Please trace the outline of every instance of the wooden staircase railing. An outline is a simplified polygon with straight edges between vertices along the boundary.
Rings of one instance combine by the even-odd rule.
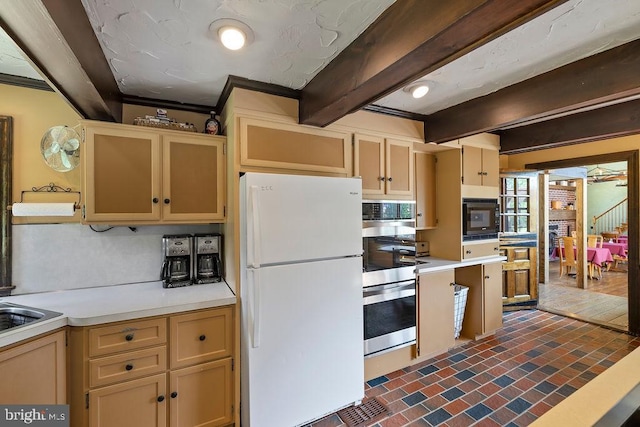
[[[627,224],[627,218],[628,198],[624,199],[601,214],[593,217],[592,224],[592,234],[600,234],[603,232],[619,230],[622,227]]]

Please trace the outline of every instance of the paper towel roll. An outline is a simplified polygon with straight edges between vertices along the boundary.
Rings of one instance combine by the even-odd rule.
[[[15,216],[73,216],[75,211],[75,203],[14,203],[12,206],[12,214]]]

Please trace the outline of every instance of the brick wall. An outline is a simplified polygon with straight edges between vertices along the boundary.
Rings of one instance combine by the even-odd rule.
[[[562,204],[562,208],[566,208],[569,203],[572,203],[575,207],[576,195],[575,191],[553,188],[549,188],[549,201],[561,201]],[[559,237],[571,235],[571,231],[575,231],[576,225],[575,220],[550,220],[548,224],[556,224],[559,226],[557,231],[556,231]]]

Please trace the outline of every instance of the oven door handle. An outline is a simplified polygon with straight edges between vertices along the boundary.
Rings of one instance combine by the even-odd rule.
[[[369,287],[363,290],[364,305],[406,297],[415,296],[415,280],[410,281],[397,283],[392,286],[388,284]]]

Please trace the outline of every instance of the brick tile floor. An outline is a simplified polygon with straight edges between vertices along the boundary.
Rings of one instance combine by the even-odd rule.
[[[407,426],[526,426],[640,345],[640,338],[538,310],[525,310],[504,313],[504,327],[493,336],[455,348],[437,357],[369,381],[365,385],[366,397],[376,397],[393,411],[390,416],[376,423],[372,427]],[[346,426],[337,415],[333,414],[307,427],[342,427]]]

